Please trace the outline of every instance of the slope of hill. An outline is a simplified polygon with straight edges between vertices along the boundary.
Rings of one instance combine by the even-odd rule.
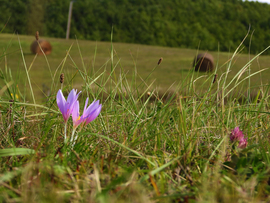
[[[45,57],[41,55],[37,57],[30,52],[30,45],[35,40],[34,36],[19,36],[7,34],[0,34],[0,46],[3,50],[0,65],[1,69],[4,73],[6,68],[11,70],[13,77],[14,84],[18,84],[22,92],[27,85],[25,71],[25,67],[23,61],[18,39],[19,37],[24,55],[23,57],[26,63],[35,93],[42,96],[41,91],[45,92],[44,87],[50,87],[53,81],[52,76],[55,82],[60,85],[59,80],[59,76],[63,71],[66,80],[79,89],[84,85],[78,70],[86,71],[89,77],[94,78],[104,72],[107,77],[111,72],[111,62],[115,70],[115,77],[119,77],[122,73],[131,84],[135,78],[139,84],[148,77],[147,81],[145,81],[146,86],[142,87],[142,91],[146,91],[148,85],[154,82],[150,89],[155,89],[163,93],[170,88],[170,91],[174,91],[178,84],[188,84],[190,79],[193,61],[194,57],[203,50],[177,48],[121,43],[113,43],[113,61],[111,57],[111,42],[97,42],[86,40],[69,40],[54,38],[46,38],[51,44],[53,48],[52,53],[47,56],[47,62]],[[213,56],[218,75],[223,78],[228,66],[233,53],[223,52],[210,52]],[[228,82],[255,56],[244,54],[240,52],[233,59],[231,63],[231,69],[228,75]],[[204,91],[208,88],[214,73],[195,73],[193,78],[196,91]],[[251,62],[251,74],[256,72],[265,68],[269,68],[269,56],[261,56]],[[250,78],[252,88],[258,89],[259,85],[266,84],[269,78],[269,71],[267,70]],[[151,71],[155,68],[160,57],[164,58],[162,62],[152,73]],[[240,79],[247,77],[248,72],[243,72]],[[209,76],[211,79],[206,83],[204,83]],[[242,90],[246,91],[246,87]]]
[[[211,0],[207,1],[201,0],[192,1],[180,0],[162,0],[158,1],[148,0],[120,0],[116,1],[106,0],[101,1],[93,0],[80,0],[73,3],[73,11],[70,36],[73,38],[103,41],[110,41],[112,28],[113,26],[113,40],[117,42],[134,43],[174,47],[201,49],[212,51],[230,51],[235,49],[240,43],[248,31],[249,27],[251,32],[244,44],[246,47],[245,51],[247,54],[250,48],[251,53],[258,53],[269,45],[270,37],[270,5],[256,2],[251,2],[239,0]],[[38,29],[43,36],[62,38],[66,36],[67,19],[69,6],[69,1],[65,0],[60,0],[56,1],[52,0],[47,1],[37,0],[14,0],[14,1],[2,0],[0,10],[0,27],[4,27],[5,23],[8,22],[3,32],[11,33],[28,34],[33,35]],[[249,38],[252,38],[251,47]]]

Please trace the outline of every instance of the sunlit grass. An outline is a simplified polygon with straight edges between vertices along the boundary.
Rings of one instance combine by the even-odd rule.
[[[3,57],[1,57],[0,65],[3,70],[6,62],[17,82],[20,86],[21,91],[29,86],[24,80],[26,76],[18,40],[19,37],[27,68],[31,67],[29,74],[31,78],[33,90],[35,94],[35,99],[39,102],[44,101],[44,95],[49,93],[52,82],[50,70],[54,73],[56,70],[61,71],[65,74],[66,79],[71,80],[73,77],[72,85],[80,89],[83,83],[79,74],[76,74],[78,70],[83,70],[89,77],[94,78],[105,70],[109,71],[111,68],[110,56],[111,50],[111,46],[110,42],[81,41],[50,38],[44,38],[51,43],[53,48],[52,53],[47,56],[49,63],[49,68],[46,60],[43,56],[39,56],[34,60],[35,56],[30,51],[30,45],[35,40],[34,36],[21,36],[6,34],[1,34],[0,45],[3,49]],[[170,86],[172,91],[177,90],[177,85],[187,78],[193,64],[193,60],[197,53],[204,52],[196,50],[172,48],[129,44],[114,43],[114,49],[113,53],[115,70],[115,75],[124,74],[129,82],[134,76],[138,79],[146,77],[156,65],[159,58],[163,56],[163,61],[160,67],[154,71],[148,81],[149,83],[154,82],[151,90],[156,89],[163,94]],[[230,73],[227,78],[229,80],[255,56],[240,53],[239,53],[232,59]],[[213,55],[215,64],[219,76],[226,71],[233,53],[209,52]],[[269,56],[259,56],[251,64],[251,74],[265,68],[269,68]],[[268,70],[251,78],[251,86],[257,89],[262,85],[268,82],[270,75]],[[196,81],[196,86],[203,90],[208,89],[207,85],[202,86],[206,78],[204,77]],[[200,73],[195,76],[207,76],[210,74]],[[28,91],[23,92],[32,98]],[[246,71],[243,76],[247,76]]]

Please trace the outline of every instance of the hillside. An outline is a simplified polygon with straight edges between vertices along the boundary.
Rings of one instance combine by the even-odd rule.
[[[211,0],[207,1],[201,0],[192,1],[180,0],[161,0],[157,2],[153,0],[119,0],[115,1],[107,0],[78,0],[73,5],[73,11],[70,37],[73,38],[102,41],[110,41],[112,28],[113,28],[113,42],[120,42],[165,46],[198,49],[196,48],[212,51],[228,51],[235,50],[247,33],[250,26],[250,35],[244,43],[246,48],[243,51],[248,54],[249,50],[254,54],[259,52],[269,45],[270,37],[270,5],[256,2],[251,2],[239,0]],[[0,10],[0,27],[4,28],[3,32],[8,33],[14,33],[33,35],[38,29],[42,36],[61,38],[65,38],[66,34],[67,20],[69,5],[69,1],[65,0],[50,0],[46,1],[40,0],[13,0],[15,1],[2,0]]]
[[[68,81],[76,88],[81,89],[84,84],[78,71],[86,71],[89,77],[94,78],[101,74],[109,76],[111,72],[111,66],[112,62],[116,75],[112,78],[118,78],[120,74],[124,74],[130,84],[134,84],[134,80],[140,83],[148,77],[147,81],[141,87],[141,91],[152,90],[157,90],[162,94],[167,91],[172,92],[176,89],[178,85],[189,84],[189,79],[192,73],[192,66],[194,58],[198,53],[204,52],[204,50],[165,47],[144,45],[123,43],[113,43],[113,57],[111,54],[111,42],[98,42],[86,40],[68,40],[56,38],[44,38],[52,44],[52,53],[45,58],[43,55],[36,56],[30,52],[30,45],[35,40],[34,36],[0,34],[0,46],[3,50],[0,65],[1,69],[6,75],[10,75],[9,68],[13,77],[9,79],[15,83],[11,86],[16,89],[16,83],[21,91],[29,93],[23,60],[25,60],[27,69],[32,82],[34,92],[40,100],[44,98],[44,94],[50,87],[53,81],[59,85],[59,75],[64,72],[66,81]],[[250,61],[251,74],[269,67],[269,56],[260,56],[253,61],[254,55],[248,55],[241,52],[236,55],[230,63],[233,52],[208,52],[213,55],[215,66],[220,79],[224,80],[224,73],[230,65],[231,69],[227,77],[229,81],[233,79],[236,74]],[[193,78],[196,82],[192,83],[198,92],[204,92],[209,87],[214,73],[196,73]],[[251,77],[251,86],[255,91],[255,95],[258,89],[267,84],[270,76],[269,70],[265,70],[263,73],[255,75]],[[241,92],[246,93],[247,83],[241,83],[244,87]],[[164,58],[162,62],[157,68],[155,68],[160,57]],[[245,71],[241,76],[241,79],[245,78],[249,72]],[[19,44],[21,44],[23,55],[23,59],[21,53]],[[185,94],[185,88],[183,88],[180,94]],[[108,88],[110,83],[105,83]],[[3,85],[2,80],[0,85]],[[207,80],[208,77],[212,78]]]

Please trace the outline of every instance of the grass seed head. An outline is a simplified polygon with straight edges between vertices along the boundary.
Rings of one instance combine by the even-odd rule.
[[[60,76],[60,83],[62,84],[64,81],[64,74],[63,72]]]
[[[39,33],[40,32],[36,31],[35,37],[38,42],[39,39]]]
[[[160,65],[163,59],[162,57],[161,57],[158,62],[158,65]]]
[[[216,74],[214,76],[213,83],[213,85],[216,81],[218,74]]]

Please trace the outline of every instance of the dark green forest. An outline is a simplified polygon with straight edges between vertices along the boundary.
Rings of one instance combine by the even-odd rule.
[[[117,42],[134,43],[163,46],[200,49],[214,51],[233,51],[241,42],[247,33],[250,26],[250,33],[244,44],[245,47],[244,52],[251,50],[251,53],[255,54],[261,51],[270,44],[270,5],[256,2],[250,2],[239,0],[155,0],[76,0],[73,5],[72,20],[71,25],[70,38],[84,39],[102,41],[110,41],[112,28],[113,28],[113,41]],[[62,38],[66,38],[67,20],[70,0],[0,0],[0,28],[4,28],[3,33],[14,33],[32,35],[38,30],[42,36]]]

